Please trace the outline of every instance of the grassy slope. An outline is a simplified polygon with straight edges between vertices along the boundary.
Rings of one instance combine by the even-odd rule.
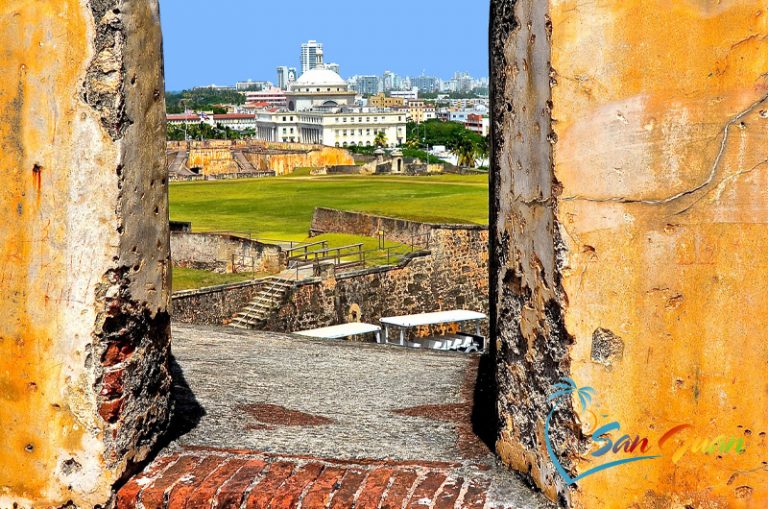
[[[173,183],[170,190],[171,220],[192,221],[195,231],[223,230],[253,233],[257,237],[291,240],[302,240],[306,238],[313,210],[317,206],[360,211],[424,221],[486,224],[488,214],[487,176],[466,176],[444,175],[429,177],[354,176],[311,177],[295,177],[205,182]]]
[[[226,274],[219,274],[207,271],[177,267],[172,268],[172,278],[173,290],[176,291],[201,288],[245,281],[264,277],[268,274],[262,273],[248,273]]]

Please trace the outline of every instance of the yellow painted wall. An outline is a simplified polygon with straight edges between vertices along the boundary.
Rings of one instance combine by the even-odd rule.
[[[165,365],[169,332],[161,328],[168,300],[167,191],[164,178],[162,140],[164,124],[160,29],[156,1],[138,0],[122,4],[118,12],[103,5],[97,28],[91,3],[83,0],[4,0],[0,12],[0,223],[0,507],[107,507],[115,482],[125,473],[128,463],[146,459],[167,416],[169,380]],[[105,323],[118,317],[126,325],[137,319],[154,331],[125,332],[122,362],[113,362],[104,354],[116,338],[105,333]],[[95,34],[106,26],[116,26],[115,47],[98,47]],[[116,382],[104,393],[103,375],[108,372]],[[132,87],[123,87],[123,76],[138,76]],[[132,122],[113,121],[124,113]],[[143,49],[137,53],[138,32]],[[157,387],[150,395],[144,388]]]
[[[553,89],[554,173],[561,186],[556,215],[561,229],[565,255],[562,284],[566,297],[565,328],[576,339],[571,350],[571,377],[599,391],[592,409],[601,423],[617,419],[626,433],[657,438],[677,424],[690,423],[694,428],[677,436],[689,440],[724,435],[745,438],[745,454],[687,454],[675,464],[670,457],[682,441],[669,442],[660,459],[621,466],[583,479],[574,498],[576,508],[768,508],[767,440],[768,424],[768,348],[765,336],[768,325],[768,17],[768,0],[619,0],[599,2],[551,1]],[[609,330],[624,342],[624,354],[606,366],[591,359],[593,336],[598,328]],[[605,461],[585,455],[578,462],[579,473]],[[573,403],[585,428],[594,419]]]

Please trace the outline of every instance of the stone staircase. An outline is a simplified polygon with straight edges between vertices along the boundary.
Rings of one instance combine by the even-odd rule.
[[[253,329],[264,323],[270,316],[284,301],[287,294],[293,286],[293,281],[289,279],[281,277],[271,277],[265,280],[265,283],[254,299],[240,312],[237,314],[229,325],[231,327],[243,329]]]
[[[233,156],[236,163],[241,173],[257,173],[258,171],[247,158],[242,151],[233,151]]]

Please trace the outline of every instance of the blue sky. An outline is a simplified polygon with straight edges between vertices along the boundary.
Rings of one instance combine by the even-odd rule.
[[[164,39],[167,89],[174,90],[213,83],[228,84],[247,79],[276,81],[275,68],[281,64],[299,68],[300,44],[314,38],[325,45],[326,62],[340,63],[342,76],[347,77],[356,74],[381,74],[388,69],[402,75],[420,75],[422,71],[448,79],[457,71],[466,71],[475,76],[487,76],[487,46],[488,0],[388,0],[384,2],[347,0],[160,0]]]

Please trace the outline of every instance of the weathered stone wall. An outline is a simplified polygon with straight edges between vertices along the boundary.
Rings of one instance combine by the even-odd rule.
[[[257,170],[274,171],[278,176],[292,174],[296,168],[319,168],[340,165],[354,165],[354,159],[347,150],[331,147],[310,146],[310,149],[299,151],[295,148],[284,149],[280,152],[270,153],[244,152],[245,156]]]
[[[176,266],[214,271],[221,273],[244,272],[278,272],[286,267],[286,258],[279,246],[267,244],[245,238],[229,235],[201,233],[173,232],[171,236],[171,251],[173,263]]]
[[[434,230],[429,253],[415,254],[395,268],[381,267],[341,274],[334,277],[303,282],[291,293],[287,301],[266,325],[265,329],[288,332],[332,325],[353,321],[352,310],[359,311],[358,321],[377,323],[381,317],[453,309],[468,309],[488,313],[488,231],[480,229],[456,229]]]
[[[174,321],[185,323],[205,325],[219,325],[227,323],[253,299],[264,283],[258,281],[250,281],[248,282],[211,287],[202,289],[174,292],[172,299],[172,310],[171,314]]]
[[[534,480],[552,498],[569,507],[600,508],[761,507],[768,503],[768,484],[750,472],[764,461],[768,398],[762,374],[768,361],[768,351],[761,333],[766,327],[765,273],[768,239],[768,146],[765,142],[768,131],[768,2],[628,0],[601,2],[497,0],[492,2],[493,197],[492,202],[492,309],[497,351],[501,431],[497,447],[502,459]],[[648,453],[662,457],[607,469],[569,485],[546,450],[544,429],[554,382],[565,375],[598,391],[589,408],[562,398],[550,427],[554,456],[571,479],[609,461],[634,456],[623,451],[600,458],[589,455],[593,425],[619,421],[613,440],[625,433],[651,438]],[[676,463],[671,456],[683,443],[723,436],[745,439],[744,454],[688,453]],[[691,424],[662,447],[658,439],[679,424]]]
[[[207,176],[226,175],[233,175],[243,171],[238,167],[233,151],[242,151],[243,155],[256,171],[274,171],[277,176],[291,174],[297,168],[320,168],[339,165],[354,165],[354,158],[346,149],[313,145],[272,143],[244,140],[208,140],[200,142],[168,142],[167,147],[169,152],[188,151],[187,168],[201,168],[201,175]]]
[[[342,233],[372,237],[377,237],[380,231],[384,231],[386,241],[394,241],[409,245],[414,244],[418,245],[425,244],[434,232],[441,230],[487,231],[488,227],[480,225],[465,225],[425,223],[390,217],[328,208],[319,207],[314,210],[309,233],[314,236],[326,233]]]
[[[0,329],[0,507],[105,506],[115,484],[135,463],[145,459],[168,421],[170,405],[168,290],[169,259],[164,134],[164,87],[158,7],[155,0],[70,0],[32,2],[7,0],[0,11],[0,109],[3,113],[0,122],[0,197],[4,218],[0,223],[0,292],[3,310]]]
[[[240,170],[234,158],[232,150],[228,147],[217,148],[207,147],[194,147],[189,149],[187,164],[188,168],[199,168],[202,175],[236,174]]]

